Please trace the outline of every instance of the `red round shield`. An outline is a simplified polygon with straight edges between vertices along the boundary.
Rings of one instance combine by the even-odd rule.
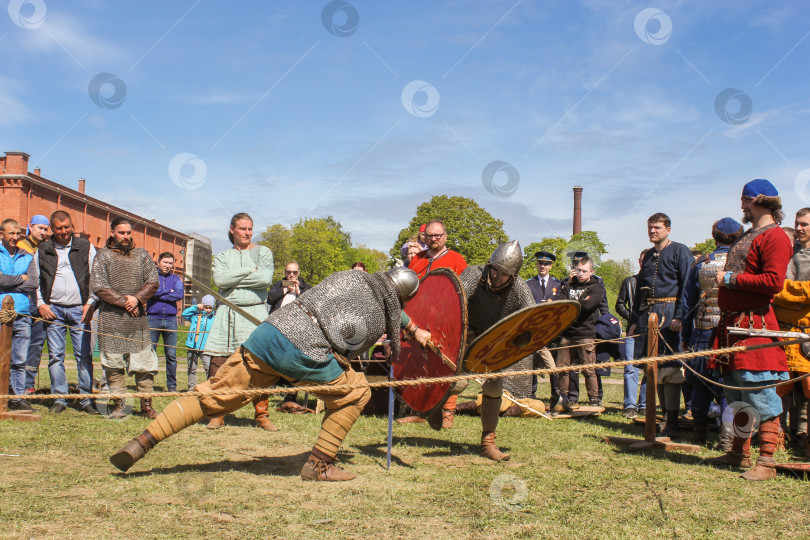
[[[403,341],[399,358],[392,364],[394,380],[409,380],[418,378],[452,376],[461,370],[461,352],[464,346],[467,328],[467,313],[466,298],[457,275],[451,269],[439,268],[428,273],[421,281],[416,296],[406,304],[405,311],[416,325],[429,331],[436,350],[426,350],[414,339]],[[427,416],[443,405],[449,396],[450,383],[398,387],[396,391],[399,398],[416,413]]]

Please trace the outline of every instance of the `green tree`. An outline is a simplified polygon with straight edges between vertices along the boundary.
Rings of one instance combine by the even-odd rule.
[[[708,254],[712,252],[716,249],[716,243],[713,238],[709,238],[702,242],[696,244],[689,249],[692,250],[697,250],[704,254]]]
[[[273,282],[283,279],[284,275],[284,266],[291,257],[291,240],[292,234],[290,229],[281,224],[276,224],[268,226],[266,230],[261,233],[259,244],[270,248],[273,254],[274,260],[274,271]]]
[[[401,247],[412,235],[416,233],[421,225],[432,219],[442,219],[447,229],[447,247],[460,253],[466,260],[469,265],[482,264],[487,261],[496,247],[509,239],[503,229],[503,222],[493,217],[474,200],[467,197],[439,195],[418,206],[415,215],[406,227],[401,230],[389,254],[394,258],[401,258]]]
[[[275,264],[274,281],[282,280],[285,263],[292,259],[298,261],[302,279],[315,286],[333,272],[349,269],[354,262],[361,261],[365,263],[370,273],[387,268],[388,257],[383,253],[363,245],[352,246],[350,233],[344,230],[341,224],[331,216],[321,218],[302,218],[299,222],[288,227],[281,224],[270,225],[261,235],[259,243],[273,250]]]
[[[387,270],[389,258],[386,254],[378,250],[370,248],[362,244],[349,248],[346,254],[346,268],[350,268],[351,265],[359,261],[363,262],[366,266],[369,273],[373,273],[382,270]]]
[[[617,296],[621,285],[624,279],[634,274],[633,267],[629,259],[625,259],[620,261],[610,259],[604,261],[596,270],[595,274],[599,276],[603,279],[608,299],[608,306],[611,312],[615,314],[615,305]]]
[[[567,240],[561,237],[546,237],[537,242],[533,242],[524,248],[524,262],[520,274],[522,278],[528,279],[537,274],[534,254],[539,251],[548,251],[556,256],[556,260],[551,269],[549,274],[558,279],[563,279],[568,276],[568,271],[565,254],[568,244]]]

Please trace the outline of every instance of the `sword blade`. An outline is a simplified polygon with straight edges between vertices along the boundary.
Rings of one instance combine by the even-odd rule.
[[[217,293],[186,272],[185,277],[194,285],[199,288],[204,292],[211,295],[220,302],[225,305],[257,326],[264,322],[257,318]]]

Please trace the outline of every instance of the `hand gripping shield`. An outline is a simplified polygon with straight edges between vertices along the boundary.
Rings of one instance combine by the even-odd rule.
[[[508,367],[545,346],[567,328],[579,316],[580,306],[578,302],[570,300],[560,300],[523,308],[506,317],[477,337],[467,348],[464,355],[464,370],[474,373],[489,373],[498,371]]]
[[[467,327],[467,304],[465,295],[457,275],[449,269],[439,268],[428,273],[421,281],[417,293],[408,303],[405,310],[415,324],[421,328],[430,331],[433,345],[430,350],[424,348],[414,339],[402,342],[399,358],[392,364],[394,380],[410,380],[420,378],[453,376],[461,370],[461,355],[465,342]],[[400,400],[420,415],[428,415],[442,406],[449,396],[451,383],[397,387],[396,391]]]

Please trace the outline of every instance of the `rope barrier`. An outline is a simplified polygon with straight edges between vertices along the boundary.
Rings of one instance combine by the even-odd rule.
[[[578,371],[594,368],[594,364],[561,367],[482,374],[473,374],[394,381],[386,381],[349,385],[330,385],[326,384],[306,386],[280,387],[238,390],[222,390],[207,392],[176,392],[79,394],[0,395],[0,399],[34,400],[57,399],[102,399],[153,398],[192,396],[197,397],[231,395],[239,395],[251,398],[263,395],[287,394],[292,390],[313,393],[339,393],[361,388],[392,388],[432,384],[451,383],[478,378],[484,380],[522,376],[558,373],[569,371]],[[694,358],[707,355],[705,351],[697,351],[671,355],[602,363],[599,367],[609,368],[630,365],[641,365]],[[803,339],[795,339],[789,341],[730,347],[714,350],[712,354],[728,354],[745,351],[798,344],[807,341]]]
[[[721,388],[739,391],[754,391],[763,390],[785,385],[792,384],[805,378],[810,377],[810,372],[794,378],[767,385],[752,387],[738,387],[724,384],[707,377],[698,372],[682,360],[677,361],[695,375],[706,382]],[[696,352],[704,353],[699,356],[711,356],[721,354],[710,349]],[[673,354],[674,351],[664,338],[659,329],[657,332],[660,339]],[[787,345],[787,342],[774,342],[783,345]],[[803,343],[807,340],[798,339],[799,343]]]
[[[0,310],[0,323],[7,322],[19,316],[29,318],[35,321],[41,321],[47,324],[61,326],[67,328],[77,328],[83,332],[104,336],[112,337],[119,340],[133,342],[152,346],[153,342],[124,337],[118,335],[89,330],[78,326],[72,326],[62,323],[54,321],[50,321],[46,319],[28,314],[18,312],[11,310]],[[165,348],[188,351],[200,352],[200,350],[187,347],[181,345],[169,346],[164,345]],[[233,353],[223,352],[206,353],[211,356],[228,356]],[[4,317],[9,313],[13,314],[12,318],[4,321]],[[174,332],[180,332],[179,329]],[[159,330],[162,331],[169,331],[167,330]]]

